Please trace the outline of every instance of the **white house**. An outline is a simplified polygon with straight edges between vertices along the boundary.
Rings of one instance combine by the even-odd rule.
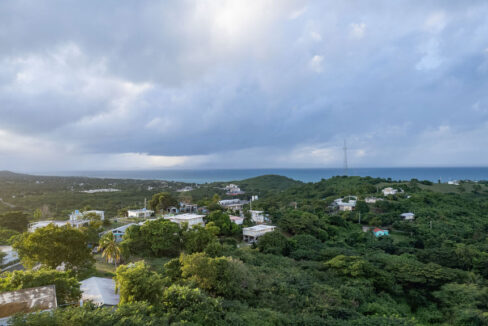
[[[373,204],[377,202],[377,201],[381,201],[383,200],[382,198],[372,197],[366,197],[365,200],[365,202],[369,204]]]
[[[154,211],[146,209],[147,208],[141,208],[143,209],[132,210],[128,210],[128,217],[137,218],[147,218],[151,216],[154,212]]]
[[[339,209],[341,211],[350,211],[354,210],[355,207],[357,202],[357,197],[355,196],[348,196],[344,198],[339,198],[335,200],[334,201],[334,205],[336,205]]]
[[[382,189],[382,191],[384,196],[393,195],[395,195],[398,191],[399,190],[389,187]]]
[[[98,306],[113,306],[118,305],[120,299],[119,295],[115,291],[115,282],[113,279],[97,277],[91,277],[80,282],[81,284],[80,289],[82,292],[82,298],[80,304],[81,306],[85,301],[90,301]]]
[[[260,225],[256,225],[251,227],[243,228],[243,240],[250,243],[255,242],[263,235],[266,233],[274,231],[276,227],[271,225],[267,225],[261,224]]]
[[[76,210],[70,214],[69,217],[70,221],[80,220],[83,219],[83,213],[82,213],[78,210]]]
[[[31,232],[35,231],[36,229],[45,227],[51,224],[55,225],[59,227],[67,225],[70,225],[77,228],[88,225],[88,223],[91,221],[87,220],[70,220],[62,221],[47,220],[43,221],[39,221],[30,223],[28,227],[28,231]]]
[[[264,213],[263,211],[253,210],[249,210],[249,211],[251,214],[251,218],[253,222],[258,223],[264,223],[265,218]]]
[[[104,220],[104,211],[98,210],[91,210],[83,212],[83,216],[87,214],[95,214],[99,216],[102,221]]]
[[[172,222],[179,224],[180,226],[184,223],[187,223],[189,228],[191,228],[195,225],[199,225],[203,226],[205,225],[203,219],[206,215],[190,214],[179,214],[181,215],[168,216],[164,219],[168,219]]]
[[[400,215],[404,220],[414,220],[415,218],[415,217],[414,213],[410,212],[406,212],[408,213],[404,213]]]
[[[242,225],[244,220],[244,218],[239,216],[229,216],[231,221],[232,222],[238,225]]]
[[[227,209],[229,209],[237,211],[241,211],[242,210],[244,205],[249,204],[249,201],[237,199],[232,199],[228,200],[220,200],[218,204]]]
[[[451,180],[453,181],[448,181],[448,184],[451,185],[459,185],[459,181],[455,180]]]

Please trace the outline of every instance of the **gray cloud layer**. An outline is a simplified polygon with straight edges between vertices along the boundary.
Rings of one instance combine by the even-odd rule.
[[[359,166],[444,165],[487,165],[486,153],[488,124],[488,5],[482,1],[373,1],[217,1],[2,1],[0,8],[0,168],[41,169],[86,169],[178,167],[248,167],[337,166],[341,164],[340,146],[344,137],[349,140],[352,164]],[[35,163],[28,159],[35,155]]]

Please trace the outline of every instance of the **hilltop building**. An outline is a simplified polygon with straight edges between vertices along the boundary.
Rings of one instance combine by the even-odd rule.
[[[183,223],[187,223],[189,228],[191,228],[196,225],[206,226],[203,220],[204,216],[206,215],[190,214],[179,214],[181,215],[169,216],[165,217],[165,219],[169,219],[170,221],[178,224],[182,227]]]
[[[128,210],[128,217],[137,218],[147,218],[151,216],[154,212],[153,210],[149,210],[145,208],[141,208],[143,209],[132,210]]]
[[[232,222],[238,225],[242,225],[244,220],[244,218],[239,216],[229,216],[231,221]]]
[[[265,218],[264,213],[263,211],[253,210],[249,210],[250,215],[251,213],[251,218],[253,222],[258,224],[263,223],[265,222]]]
[[[411,212],[406,212],[408,213],[404,213],[400,215],[404,220],[414,220],[415,218],[415,214]]]
[[[382,190],[384,196],[393,195],[397,194],[398,190],[390,187],[387,187]]]
[[[357,202],[357,197],[355,196],[348,196],[344,198],[339,198],[335,200],[333,205],[337,207],[341,211],[350,211],[354,210]]]
[[[252,226],[252,227],[243,228],[243,240],[246,242],[251,243],[255,242],[263,235],[269,232],[271,232],[275,230],[276,226],[268,225],[261,224],[261,225]]]

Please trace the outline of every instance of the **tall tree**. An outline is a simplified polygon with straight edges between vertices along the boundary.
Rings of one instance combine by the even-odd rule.
[[[51,224],[45,227],[36,229],[34,232],[24,233],[14,238],[12,246],[17,252],[23,263],[28,267],[32,267],[39,263],[54,269],[64,263],[67,269],[78,270],[93,265],[93,258],[87,244],[87,236],[81,231],[68,225],[60,227]]]
[[[162,192],[160,193],[154,194],[152,198],[149,202],[149,206],[150,206],[152,210],[156,211],[165,210],[173,206],[178,206],[178,202],[170,193],[166,192]]]
[[[113,262],[116,267],[118,262],[120,262],[121,256],[121,249],[114,236],[112,232],[108,232],[101,238],[99,243],[99,247],[103,250],[102,255],[105,258],[107,262]]]
[[[163,293],[163,281],[160,275],[150,270],[148,266],[142,261],[127,265],[122,265],[117,268],[115,277],[116,285],[116,290],[120,295],[120,304],[129,303],[139,301],[146,301],[152,304],[159,304]]]

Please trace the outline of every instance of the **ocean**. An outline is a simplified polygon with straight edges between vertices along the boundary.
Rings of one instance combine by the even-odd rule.
[[[273,174],[280,175],[305,182],[315,182],[335,176],[340,175],[344,175],[344,170],[336,168],[308,169],[215,169],[175,170],[171,169],[165,170],[145,170],[123,171],[70,171],[46,173],[38,173],[36,174],[66,176],[79,176],[105,178],[120,178],[154,180],[158,180],[177,181],[191,183],[208,183],[216,181],[235,181],[267,174]],[[395,180],[409,180],[413,178],[435,182],[446,182],[452,180],[471,180],[475,181],[488,180],[488,167],[431,167],[425,168],[353,168],[348,170],[348,176],[366,176],[388,178]]]

